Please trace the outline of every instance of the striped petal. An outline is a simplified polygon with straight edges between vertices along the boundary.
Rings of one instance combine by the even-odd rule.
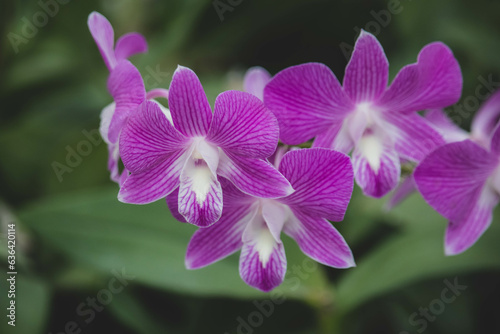
[[[111,72],[116,65],[117,61],[115,57],[114,46],[114,31],[109,21],[101,14],[97,12],[92,12],[88,18],[88,26],[92,36],[96,43],[105,63],[109,70]]]

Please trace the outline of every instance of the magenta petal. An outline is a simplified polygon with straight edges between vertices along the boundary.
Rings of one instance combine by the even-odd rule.
[[[389,141],[383,139],[376,135],[364,135],[361,139],[353,153],[352,159],[356,183],[362,188],[365,195],[377,198],[382,197],[395,188],[399,182],[400,174],[400,162],[398,154]]]
[[[424,118],[429,121],[432,125],[442,136],[445,141],[449,143],[457,141],[461,141],[469,138],[469,134],[458,126],[448,117],[443,109],[430,109],[425,112]]]
[[[294,216],[289,219],[285,225],[285,233],[294,239],[297,243],[302,251],[308,256],[318,262],[336,268],[347,268],[355,266],[353,254],[348,245],[342,236],[326,219],[320,218],[314,218],[299,210],[292,208]]]
[[[436,148],[445,144],[445,141],[438,131],[424,118],[417,114],[406,115],[387,113],[384,116],[385,120],[390,123],[393,127],[390,131],[393,133],[395,142],[395,147],[400,157],[404,159],[418,162],[424,158],[429,153]]]
[[[178,208],[178,204],[179,188],[173,191],[173,192],[166,196],[166,202],[169,209],[173,217],[177,220],[181,222],[186,223],[187,222],[183,216],[179,213]]]
[[[141,34],[137,33],[128,33],[119,38],[116,44],[115,51],[115,56],[118,61],[127,59],[132,56],[139,53],[143,53],[147,52],[148,48],[147,43],[145,39]]]
[[[340,122],[335,122],[331,127],[320,134],[316,136],[312,146],[314,148],[327,148],[335,150],[346,154],[350,153],[354,146],[354,142],[351,137],[348,131],[347,127],[343,126],[344,123]]]
[[[477,201],[473,206],[469,207],[469,211],[465,215],[460,221],[454,221],[450,222],[446,232],[445,243],[445,253],[448,255],[456,255],[470,248],[480,237],[490,225],[492,220],[494,207],[499,203],[499,196],[491,190],[486,187],[482,191]]]
[[[497,155],[495,156],[500,156],[500,125],[499,125],[493,130],[493,134],[491,135],[490,148],[493,154]]]
[[[343,90],[333,72],[325,64],[313,63],[309,63],[290,67],[278,73],[267,85],[264,91],[264,101],[267,107],[277,116],[280,127],[280,138],[286,145],[297,145],[303,143],[326,130],[335,122],[341,122],[346,114],[353,109],[352,103]]]
[[[462,89],[462,77],[459,65],[452,52],[447,46],[439,42],[435,42],[424,47],[419,54],[417,63],[405,66],[398,74],[389,88],[384,94],[378,104],[393,112],[398,112],[409,113],[421,110],[435,108],[442,108],[454,104],[459,100]]]
[[[175,127],[183,134],[190,137],[199,136],[203,136],[207,134],[212,118],[212,113],[209,103],[202,86],[196,74],[190,69],[179,65],[173,76],[169,91],[169,106]]]
[[[261,67],[251,67],[246,73],[244,79],[243,85],[245,91],[257,97],[262,101],[264,97],[264,89],[267,83],[271,80],[271,76],[268,71]]]
[[[157,104],[151,101],[144,101],[138,108],[137,112],[131,116],[122,131],[120,137],[120,155],[125,166],[133,173],[139,173],[147,170],[161,162],[172,152],[182,150],[188,146],[188,139],[175,129]]]
[[[191,239],[187,248],[186,258],[185,262],[188,269],[195,269],[207,266],[228,256],[240,249],[242,246],[242,235],[248,221],[246,217],[249,213],[249,206],[237,206],[239,207],[228,209],[224,208],[224,213],[218,223],[206,228],[201,228],[196,231]]]
[[[383,93],[387,86],[388,80],[388,73],[389,63],[382,47],[376,38],[371,34],[363,30],[356,42],[352,56],[350,61],[346,68],[343,87],[346,93],[357,103],[374,101]]]
[[[331,150],[316,148],[291,151],[285,154],[278,169],[288,180],[296,191],[287,197],[279,200],[279,201],[288,205],[292,208],[299,208],[304,212],[312,216],[325,218],[330,220],[339,221],[343,220],[344,215],[351,197],[353,186],[353,170],[351,162],[348,156],[342,153]]]
[[[447,144],[437,149],[428,155],[417,167],[414,173],[415,181],[418,189],[428,204],[450,221],[459,222],[471,211],[487,180],[497,166],[497,159],[483,148],[469,140]]]
[[[266,158],[273,154],[278,143],[279,131],[279,127],[276,118],[264,105],[258,98],[248,93],[236,91],[227,91],[219,95],[216,100],[213,120],[207,138],[211,142],[225,150],[235,154],[251,158]]]
[[[227,153],[227,155],[221,155],[218,172],[222,176],[230,180],[238,189],[247,194],[258,197],[265,198],[277,198],[286,196],[292,193],[293,189],[287,179],[272,166],[269,162],[264,160],[247,158]]]
[[[136,204],[145,204],[150,203],[165,197],[175,190],[180,184],[179,178],[186,159],[184,150],[172,153],[164,160],[150,169],[143,172],[135,174],[133,173],[129,175],[124,183],[121,187],[118,197],[121,202]]]
[[[108,135],[109,141],[115,143],[118,139],[121,130],[131,113],[135,112],[137,108],[145,99],[145,87],[140,73],[129,61],[121,61],[118,65],[112,72],[108,80],[108,89],[113,97],[116,104],[116,108],[111,121]]]
[[[242,278],[247,284],[262,291],[266,292],[270,291],[281,284],[285,278],[287,264],[283,244],[279,243],[276,243],[271,252],[268,258],[263,261],[262,256],[259,252],[259,248],[256,243],[248,242],[243,245],[240,257],[239,271]]]
[[[221,186],[217,179],[218,177],[211,172],[209,166],[204,163],[196,163],[194,159],[188,158],[181,174],[179,193],[179,199],[178,209],[180,214],[190,223],[200,227],[206,227],[211,225],[218,221],[221,216],[223,207]]]
[[[500,91],[497,91],[485,102],[477,112],[472,122],[471,126],[471,130],[473,138],[481,142],[487,142],[490,138],[500,119]]]
[[[111,73],[117,62],[115,57],[114,48],[114,32],[112,27],[109,21],[101,14],[96,12],[92,12],[88,18],[88,26],[91,33],[96,43],[105,63]]]

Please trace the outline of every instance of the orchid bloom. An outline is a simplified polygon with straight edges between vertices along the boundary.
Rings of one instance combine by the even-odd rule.
[[[154,102],[147,101],[143,102],[136,113],[130,116],[120,135],[120,155],[125,166],[131,173],[122,186],[119,193],[119,200],[127,203],[142,204],[149,203],[165,197],[173,192],[177,193],[179,211],[188,222],[200,226],[208,226],[216,222],[221,216],[223,207],[223,195],[218,176],[228,178],[237,188],[246,193],[265,198],[283,197],[293,192],[289,182],[265,159],[274,153],[278,142],[279,129],[277,120],[258,98],[248,93],[233,91],[224,92],[217,97],[213,114],[202,86],[196,74],[190,69],[179,66],[173,76],[169,91],[169,105],[172,123]]]
[[[447,144],[430,153],[417,167],[414,174],[415,181],[418,189],[426,201],[439,213],[449,220],[445,240],[445,253],[450,256],[463,252],[474,244],[489,226],[492,220],[492,210],[499,203],[500,185],[500,127],[496,127],[486,148],[471,140],[468,140]]]
[[[264,93],[264,101],[267,107],[276,114],[280,125],[282,142],[289,145],[298,145],[316,137],[312,147],[332,148],[348,154],[352,150],[355,179],[365,194],[374,197],[382,197],[397,186],[400,176],[400,159],[418,162],[436,147],[445,143],[440,134],[430,126],[428,122],[416,113],[420,110],[445,107],[456,102],[461,95],[462,79],[459,65],[448,47],[438,42],[427,45],[420,52],[417,63],[404,67],[388,88],[388,61],[381,46],[375,37],[363,30],[356,43],[352,57],[346,68],[343,87],[329,68],[320,63],[309,63],[291,67],[280,72],[267,84]]]
[[[424,116],[443,137],[446,143],[458,142],[469,139],[488,149],[491,136],[500,116],[500,91],[496,91],[480,108],[472,121],[471,134],[457,126],[452,120],[448,118],[443,110],[439,109],[428,110]],[[416,191],[416,187],[413,175],[413,173],[403,180],[394,192],[387,204],[387,209],[391,209],[399,204],[411,194]]]
[[[274,164],[279,165],[279,171],[288,179],[295,190],[293,194],[277,199],[266,199],[243,194],[227,181],[221,180],[224,186],[224,212],[219,222],[211,227],[197,229],[188,246],[186,257],[186,266],[190,269],[200,268],[216,262],[241,249],[239,272],[242,278],[247,284],[263,291],[269,291],[281,284],[284,279],[287,265],[284,248],[280,236],[282,231],[296,241],[303,252],[311,258],[323,264],[337,268],[348,268],[355,265],[352,253],[344,239],[328,220],[342,221],[353,190],[353,172],[349,157],[342,153],[325,149],[315,148],[313,149],[300,149],[288,152],[280,159],[278,155]],[[172,212],[176,212],[176,200],[169,201]]]
[[[111,175],[111,179],[121,185],[128,175],[128,170],[119,171],[119,152],[118,137],[121,129],[131,111],[135,110],[145,98],[152,99],[160,97],[168,98],[168,91],[164,89],[155,89],[146,94],[140,73],[127,59],[135,54],[147,52],[147,43],[143,36],[137,33],[128,33],[119,38],[115,47],[114,42],[114,31],[109,21],[101,13],[94,12],[89,15],[88,24],[89,29],[96,43],[105,63],[111,74],[108,83],[108,88],[115,101],[103,109],[101,113],[100,133],[108,148],[108,169]]]
[[[261,67],[255,66],[257,67],[252,67],[248,69],[245,75],[243,85],[245,91],[257,97],[262,101],[264,96],[264,89],[267,84],[271,79],[271,76],[267,70]]]

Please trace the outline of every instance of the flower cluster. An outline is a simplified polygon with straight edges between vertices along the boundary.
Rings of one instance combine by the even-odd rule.
[[[497,168],[500,151],[500,131],[493,130],[500,111],[494,112],[496,101],[477,117],[472,136],[461,130],[448,120],[442,109],[458,101],[462,88],[462,78],[459,65],[449,48],[441,43],[432,43],[422,48],[416,63],[404,67],[388,87],[388,62],[382,47],[374,36],[363,31],[359,37],[341,85],[329,68],[318,62],[289,67],[273,77],[263,68],[251,68],[244,79],[245,92],[227,91],[218,95],[212,111],[199,78],[190,68],[179,66],[173,75],[169,89],[155,89],[147,93],[141,74],[127,58],[147,50],[147,44],[141,35],[133,33],[120,37],[115,46],[113,29],[104,16],[94,12],[89,17],[88,26],[109,70],[108,89],[114,100],[101,114],[101,134],[109,149],[108,167],[112,178],[121,187],[117,198],[124,203],[145,204],[164,199],[175,218],[199,226],[187,247],[186,266],[191,269],[203,267],[240,250],[240,275],[247,284],[264,291],[272,290],[283,281],[286,270],[286,259],[281,237],[281,231],[294,239],[304,254],[321,263],[338,269],[355,266],[352,253],[345,240],[329,221],[342,221],[351,197],[354,179],[367,196],[380,198],[396,188],[400,180],[402,163],[419,164],[414,174],[407,178],[396,191],[391,202],[394,206],[417,187],[429,203],[451,221],[447,235],[447,252],[453,254],[466,249],[479,237],[491,220],[491,210],[498,201],[500,173]],[[158,98],[168,99],[168,109],[158,102]],[[295,148],[312,140],[312,148]],[[428,109],[424,117],[417,113]]]

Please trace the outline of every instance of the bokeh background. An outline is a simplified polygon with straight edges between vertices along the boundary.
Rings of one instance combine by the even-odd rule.
[[[30,23],[48,0],[2,0],[0,14],[0,215],[3,229],[0,244],[1,333],[295,333],[411,333],[499,333],[500,214],[497,210],[492,226],[472,249],[451,259],[443,256],[444,219],[427,206],[417,193],[392,212],[383,211],[385,200],[366,199],[356,188],[345,221],[335,224],[352,247],[359,266],[348,270],[337,270],[307,263],[295,243],[285,238],[288,263],[287,281],[274,294],[266,295],[246,286],[238,276],[238,254],[205,269],[190,272],[183,266],[185,248],[194,228],[174,221],[163,201],[145,206],[128,205],[117,202],[117,186],[108,179],[106,144],[98,143],[59,180],[54,170],[54,162],[66,165],[68,150],[76,150],[99,125],[100,110],[112,100],[105,87],[108,72],[86,27],[87,15],[96,9],[110,20],[118,36],[130,31],[140,31],[149,41],[149,52],[131,59],[146,79],[147,88],[167,87],[178,63],[196,70],[212,103],[221,90],[241,89],[243,72],[250,66],[261,65],[274,74],[285,67],[311,61],[324,62],[342,79],[349,49],[362,27],[377,35],[388,55],[392,78],[403,65],[414,62],[419,50],[426,44],[440,39],[451,47],[462,67],[465,84],[460,105],[449,109],[450,116],[466,130],[480,102],[500,83],[500,2],[492,0],[459,1],[453,0],[353,1],[299,0],[277,1],[255,0],[122,0],[51,1],[58,4],[57,12],[27,36],[26,19]],[[6,224],[17,223],[17,327],[6,326],[7,257]],[[115,274],[123,271],[134,278],[109,299],[109,286]],[[108,303],[89,312],[88,298],[104,297]],[[456,283],[463,286],[449,303],[441,296],[454,296],[446,287]],[[226,8],[221,18],[215,7]]]

